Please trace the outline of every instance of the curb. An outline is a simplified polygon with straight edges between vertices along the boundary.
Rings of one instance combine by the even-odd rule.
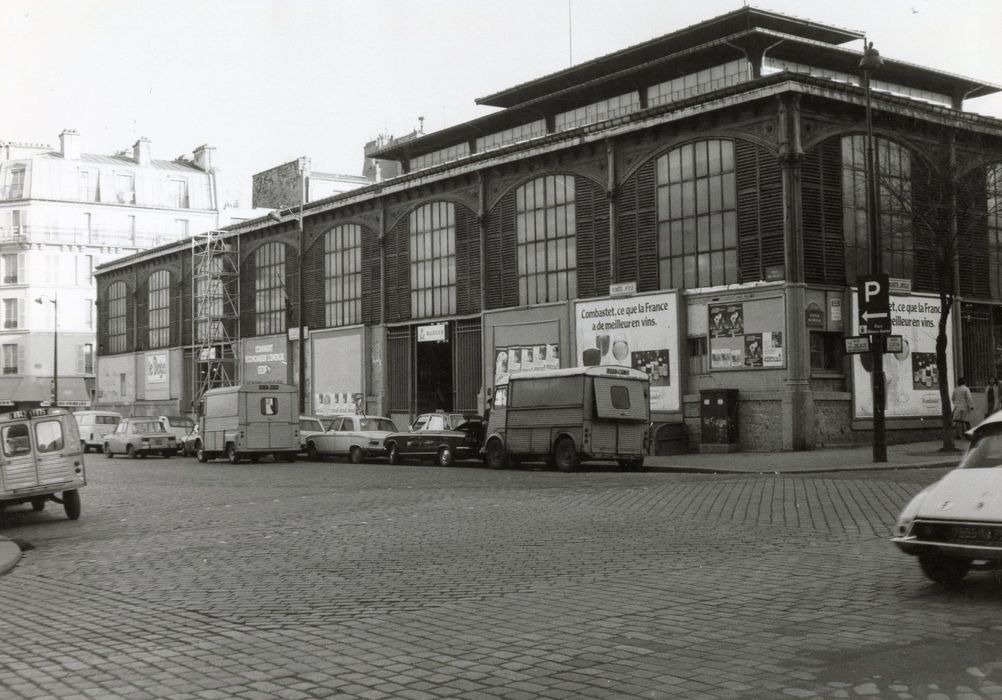
[[[21,556],[21,551],[19,546],[14,542],[0,536],[0,576],[7,574],[16,567],[20,560]]]
[[[901,470],[955,468],[959,462],[955,461],[873,466],[844,466],[791,468],[770,468],[766,467],[758,468],[751,467],[739,468],[717,467],[703,467],[684,465],[667,467],[657,466],[645,466],[642,471],[657,472],[669,472],[707,474],[789,474],[787,475],[826,473],[840,473],[860,471],[868,471],[872,469],[887,470]]]

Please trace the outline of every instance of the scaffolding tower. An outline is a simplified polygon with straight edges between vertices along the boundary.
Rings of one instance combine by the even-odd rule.
[[[193,405],[197,406],[208,389],[237,384],[236,346],[239,314],[238,235],[224,240],[224,232],[212,230],[192,236],[192,328],[194,371],[193,376]]]

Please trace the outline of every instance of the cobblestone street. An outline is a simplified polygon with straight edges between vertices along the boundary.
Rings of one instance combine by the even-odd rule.
[[[801,475],[717,475],[589,471],[581,473],[325,463],[200,464],[190,459],[109,460],[90,454],[81,520],[69,522],[54,503],[39,514],[24,506],[8,509],[2,534],[35,546],[0,583],[5,635],[0,657],[0,691],[4,698],[581,698],[852,698],[1002,698],[1002,591],[996,574],[973,574],[956,590],[939,589],[924,578],[915,560],[898,552],[888,540],[893,519],[909,497],[944,471],[940,469]]]

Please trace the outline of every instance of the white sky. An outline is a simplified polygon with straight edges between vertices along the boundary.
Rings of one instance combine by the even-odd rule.
[[[250,175],[305,155],[317,171],[361,175],[364,143],[383,133],[400,136],[414,129],[423,115],[426,133],[489,113],[474,99],[583,62],[739,8],[742,0],[279,0],[0,0],[4,31],[0,46],[5,108],[0,116],[0,140],[58,145],[58,134],[67,127],[80,131],[82,151],[107,154],[130,147],[142,135],[151,140],[153,158],[172,159],[206,143],[215,147],[225,198],[250,206]],[[761,0],[753,6],[864,32],[884,56],[1002,85],[1002,3],[998,0]],[[1002,118],[1002,95],[968,101],[967,109]]]

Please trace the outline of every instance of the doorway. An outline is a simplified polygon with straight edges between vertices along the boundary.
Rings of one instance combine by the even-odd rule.
[[[433,341],[417,342],[415,362],[416,366],[416,410],[418,414],[437,410],[452,411],[454,405],[452,355],[449,340]]]

